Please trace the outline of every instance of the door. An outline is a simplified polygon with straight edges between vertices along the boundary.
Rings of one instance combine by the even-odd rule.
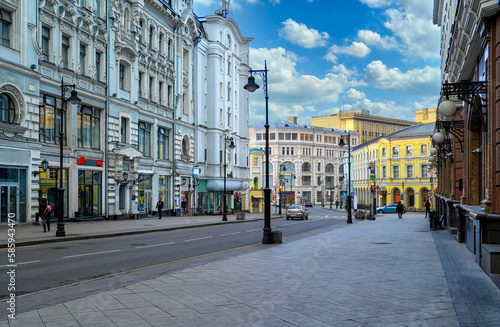
[[[18,217],[19,213],[18,201],[19,203],[18,186],[16,185],[0,184],[0,224],[5,225],[9,223],[9,217],[17,223],[19,221]]]
[[[259,209],[259,199],[257,198],[252,198],[252,211],[253,213],[257,213],[260,212]]]

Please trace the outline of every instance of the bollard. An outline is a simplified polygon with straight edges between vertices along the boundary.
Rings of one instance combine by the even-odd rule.
[[[436,211],[434,210],[435,211],[431,211],[429,215],[430,225],[430,229],[433,230],[437,230],[437,223],[438,215]]]

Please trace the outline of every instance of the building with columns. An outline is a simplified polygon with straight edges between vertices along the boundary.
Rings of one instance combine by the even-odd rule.
[[[342,159],[347,151],[347,147],[340,147],[338,144],[345,131],[336,129],[315,127],[297,123],[297,117],[290,117],[288,121],[270,123],[269,132],[270,143],[269,156],[270,186],[273,194],[279,198],[279,185],[283,185],[282,203],[289,205],[294,203],[301,204],[311,201],[315,205],[324,205],[330,202],[330,193],[332,202],[340,200],[341,196],[339,177],[341,176]],[[250,146],[265,150],[265,129],[264,124],[252,124],[250,128]],[[358,133],[352,132],[351,137],[352,146],[358,145]],[[262,162],[263,167],[268,163]]]

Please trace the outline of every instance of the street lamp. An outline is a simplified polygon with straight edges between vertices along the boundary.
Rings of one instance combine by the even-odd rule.
[[[61,115],[60,138],[60,173],[58,195],[57,214],[58,218],[56,236],[65,236],[65,229],[63,217],[64,203],[64,194],[65,190],[63,187],[63,155],[64,121],[63,112],[64,108],[64,104],[68,101],[73,105],[78,104],[81,100],[77,94],[76,88],[76,84],[64,84],[64,80],[61,78],[61,112],[60,110]],[[65,92],[71,89],[71,95],[66,101],[64,98]]]
[[[296,175],[291,175],[291,195],[292,197],[291,204],[294,204],[295,203],[294,199],[295,201],[295,197],[293,193],[293,186],[294,180],[296,177]]]
[[[347,137],[348,153],[348,181],[347,200],[348,198],[347,205],[347,210],[348,214],[347,219],[347,223],[352,223],[351,206],[351,196],[350,192],[351,188],[351,173],[350,175],[351,169],[351,144],[350,131],[347,131],[348,135],[341,135],[341,137],[340,141],[338,145],[341,147],[345,146],[346,144],[343,139]]]
[[[225,148],[224,153],[224,185],[223,206],[223,216],[222,221],[227,221],[227,217],[226,198],[226,184],[227,166],[226,157],[227,147],[228,145],[230,149],[234,149],[235,147],[234,141],[232,137],[225,136],[224,143]]]
[[[252,75],[255,73],[259,74],[263,80],[264,86],[266,109],[266,125],[265,123],[266,145],[265,151],[266,157],[266,176],[265,178],[266,182],[264,190],[264,199],[265,203],[264,218],[264,224],[262,244],[273,244],[273,239],[271,231],[271,213],[270,200],[271,190],[269,186],[269,123],[268,118],[269,114],[268,105],[268,86],[267,75],[268,71],[267,67],[267,63],[265,60],[265,70],[250,70],[250,75],[248,78],[248,83],[243,88],[252,93],[260,87],[259,85],[255,83],[255,77]]]

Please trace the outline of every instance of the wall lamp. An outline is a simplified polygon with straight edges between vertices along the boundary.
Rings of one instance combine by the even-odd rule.
[[[41,163],[42,168],[45,173],[48,168],[49,163],[48,162],[45,158]],[[40,173],[39,169],[38,171],[34,171],[33,170],[32,175],[35,177],[39,175]]]

